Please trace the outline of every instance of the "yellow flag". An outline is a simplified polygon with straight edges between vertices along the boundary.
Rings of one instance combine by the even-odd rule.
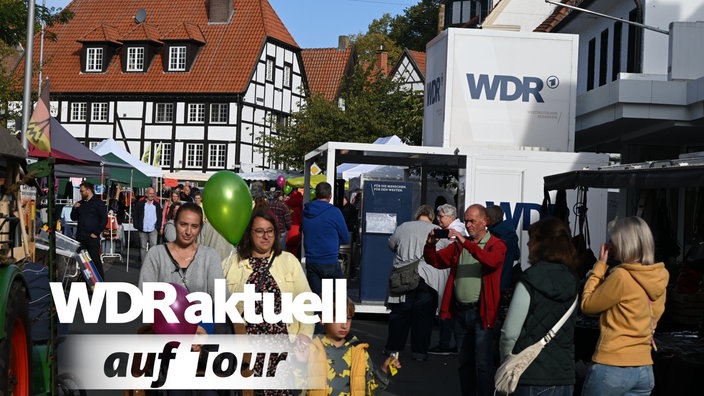
[[[38,149],[44,152],[51,153],[50,132],[49,92],[49,84],[47,79],[43,85],[41,96],[35,106],[34,111],[30,119],[26,133],[27,140]]]

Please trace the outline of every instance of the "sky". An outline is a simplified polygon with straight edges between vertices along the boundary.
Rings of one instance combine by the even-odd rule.
[[[314,48],[337,47],[338,41],[338,36],[362,33],[366,32],[369,24],[375,19],[380,18],[383,14],[388,13],[394,16],[402,13],[407,8],[418,3],[420,0],[268,0],[301,48]],[[45,1],[47,7],[62,8],[69,4],[70,0],[36,0],[38,5]]]

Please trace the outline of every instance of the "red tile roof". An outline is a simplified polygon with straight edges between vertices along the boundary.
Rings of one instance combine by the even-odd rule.
[[[122,37],[120,41],[124,42],[131,41],[150,41],[162,44],[160,39],[160,35],[159,30],[155,27],[146,23],[140,23],[133,30]]]
[[[564,7],[555,6],[553,13],[544,21],[539,26],[534,29],[535,32],[550,32],[554,30],[561,22],[571,14],[573,10],[568,8]],[[583,3],[588,3],[590,0],[562,0],[561,3],[574,6],[578,6]]]
[[[43,75],[51,80],[52,93],[237,93],[244,92],[250,80],[266,39],[270,38],[296,49],[298,45],[277,15],[267,0],[234,0],[234,15],[229,23],[208,23],[207,1],[170,0],[129,1],[123,0],[74,0],[66,8],[76,14],[68,24],[54,26],[51,30],[57,35],[57,42],[45,41]],[[174,38],[205,42],[190,72],[164,73],[161,56],[156,57],[146,73],[122,73],[118,55],[114,56],[106,73],[81,73],[80,56],[82,45],[78,40],[120,41],[136,28],[134,17],[140,8],[146,8],[147,15],[145,23],[144,32],[145,37],[164,39],[174,34]],[[38,64],[39,48],[39,34],[35,38],[35,64]]]
[[[302,56],[310,93],[322,95],[326,99],[332,101],[338,98],[343,77],[354,68],[355,59],[353,48],[342,49],[332,48],[317,48],[315,49],[306,49],[302,50]]]
[[[117,44],[120,44],[120,34],[118,30],[111,26],[103,24],[100,24],[94,29],[89,33],[82,37],[77,40],[82,43],[87,42],[109,42]]]
[[[417,51],[411,50],[407,50],[407,51],[414,62],[422,74],[424,77],[426,73],[426,53],[424,52]]]

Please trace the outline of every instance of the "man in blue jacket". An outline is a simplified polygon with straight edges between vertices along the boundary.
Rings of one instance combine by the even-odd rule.
[[[321,182],[315,187],[316,199],[304,205],[301,230],[303,234],[303,240],[307,277],[311,290],[317,294],[321,295],[321,279],[335,279],[344,277],[338,259],[340,245],[349,244],[350,236],[344,218],[340,210],[330,203],[332,196],[332,188],[329,183]]]

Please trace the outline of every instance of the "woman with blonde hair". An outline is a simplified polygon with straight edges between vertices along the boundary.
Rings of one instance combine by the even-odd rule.
[[[654,333],[657,323],[664,311],[669,274],[663,263],[654,263],[654,243],[651,231],[646,222],[639,217],[627,217],[610,222],[608,226],[611,242],[602,245],[599,258],[586,282],[582,297],[581,309],[586,314],[599,315],[600,335],[585,381],[582,394],[586,396],[597,395],[649,395],[654,387],[651,350],[655,348]],[[607,274],[609,254],[620,263]]]

